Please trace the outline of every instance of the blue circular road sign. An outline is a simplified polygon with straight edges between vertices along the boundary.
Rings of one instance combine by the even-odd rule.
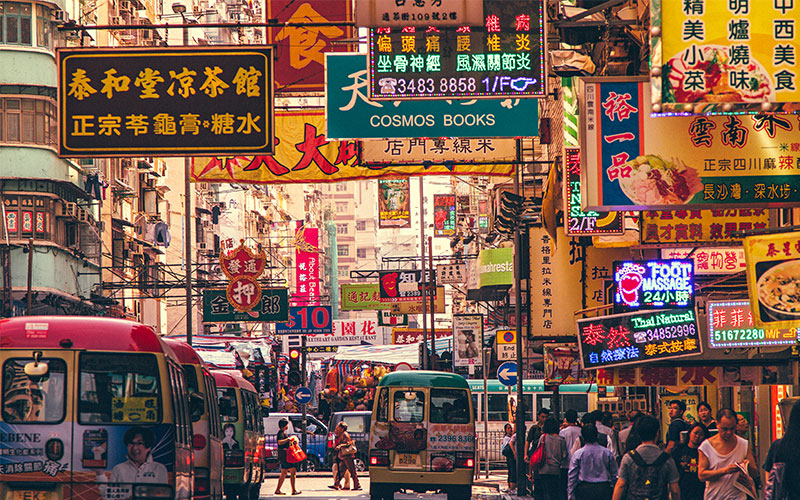
[[[517,384],[517,366],[516,362],[510,361],[501,364],[498,368],[497,373],[498,379],[500,383],[506,386],[513,386]]]
[[[299,404],[307,404],[311,401],[312,397],[312,393],[310,389],[304,386],[303,386],[296,389],[294,397],[296,402]]]

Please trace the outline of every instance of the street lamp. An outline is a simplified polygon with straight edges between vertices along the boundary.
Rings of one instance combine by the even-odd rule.
[[[186,22],[185,13],[187,9],[185,4],[178,2],[174,2],[172,5],[172,9],[173,13],[180,15],[182,20],[183,40],[183,46],[189,45],[188,28],[187,30]]]

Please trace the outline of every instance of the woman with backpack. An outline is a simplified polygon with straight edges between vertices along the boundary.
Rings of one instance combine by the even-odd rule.
[[[542,429],[543,434],[540,439],[539,445],[544,447],[545,457],[544,463],[538,471],[538,475],[534,487],[534,497],[538,500],[566,500],[566,474],[568,467],[568,455],[565,438],[559,435],[559,424],[552,416],[545,420]]]
[[[800,500],[800,478],[800,428],[800,403],[796,402],[793,406],[783,437],[773,442],[769,449],[763,466],[767,473],[767,479],[764,491],[764,500]]]

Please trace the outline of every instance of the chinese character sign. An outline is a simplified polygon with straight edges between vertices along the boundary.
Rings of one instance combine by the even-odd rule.
[[[424,289],[428,289],[426,296],[430,296],[431,292],[430,288],[425,286],[423,282],[422,271],[416,270],[389,270],[385,271],[379,271],[379,284],[380,302],[385,303],[408,302],[419,301],[423,296]],[[431,274],[430,271],[426,271],[427,276]]]
[[[692,210],[658,211],[642,211],[640,220],[641,228],[641,239],[643,243],[714,242],[740,242],[744,237],[733,233],[766,228],[769,221],[769,211],[764,209],[728,209]]]
[[[456,199],[455,195],[434,194],[434,235],[448,237],[455,234],[456,224],[456,208],[455,203]]]
[[[360,320],[332,320],[332,332],[328,334],[313,334],[306,336],[306,346],[341,346],[371,344],[382,344],[382,338],[379,338],[377,319],[370,319]]]
[[[409,178],[403,179],[378,179],[379,228],[406,228],[411,227],[410,202],[410,195]]]
[[[277,92],[307,92],[322,91],[324,87],[324,66],[325,54],[331,52],[351,52],[353,45],[342,41],[354,38],[354,28],[343,25],[352,21],[352,3],[348,0],[304,0],[300,2],[293,0],[266,0],[267,19],[275,19],[280,23],[293,23],[279,28],[267,28],[268,43],[276,46],[275,69],[275,83]]]
[[[752,310],[749,301],[707,301],[709,336],[709,344],[711,348],[756,347],[780,345],[793,345],[798,342],[799,327],[783,328],[761,328],[754,325]]]
[[[392,306],[386,303],[381,303],[378,283],[371,283],[363,284],[360,283],[356,284],[340,284],[341,293],[340,308],[342,311],[349,310],[381,310],[388,309]]]
[[[566,290],[575,289],[576,284],[581,284],[581,274],[582,262],[586,259],[585,248],[581,246],[579,238],[566,237],[559,230],[556,243],[544,228],[531,228],[530,233],[530,276],[532,332],[532,336],[549,337],[570,335],[574,330],[574,311],[581,309],[581,293],[562,293]]]
[[[412,344],[420,342],[425,339],[425,333],[422,329],[402,328],[392,328],[392,344]],[[447,337],[452,335],[452,330],[436,329],[435,334],[436,339]],[[428,340],[430,342],[430,330],[427,330]]]
[[[482,366],[483,328],[483,315],[479,314],[453,315],[453,339],[454,343],[453,354],[453,362],[454,366]]]
[[[543,351],[544,362],[543,362],[545,377],[545,385],[576,384],[593,383],[594,379],[593,374],[582,369],[580,363],[580,354],[576,344],[545,344]]]
[[[660,248],[661,259],[691,259],[694,263],[695,274],[699,275],[730,274],[745,271],[746,267],[746,261],[743,247],[697,247],[693,248]]]
[[[779,234],[747,237],[744,241],[744,248],[746,257],[748,289],[753,311],[754,324],[759,327],[766,328],[784,327],[793,328],[800,326],[800,266],[800,236],[796,233]]]
[[[642,363],[654,360],[685,357],[702,353],[695,311],[689,309],[637,312],[577,320],[579,345],[581,354],[582,366],[586,369]]]
[[[388,163],[423,163],[428,162],[440,164],[448,162],[479,165],[483,163],[496,164],[504,161],[515,162],[517,154],[515,139],[480,138],[431,138],[368,140],[361,143],[361,157],[364,165],[382,165]],[[492,167],[506,168],[509,172],[513,172],[513,165],[505,165],[499,164]],[[456,164],[449,167],[455,169]]]
[[[360,27],[375,27],[394,26],[399,27],[412,26],[427,27],[434,24],[438,26],[446,26],[479,25],[483,18],[483,0],[410,0],[406,1],[390,0],[356,0],[356,24]]]
[[[174,48],[155,49],[59,49],[60,156],[70,157],[119,156],[170,156],[254,153],[269,154],[274,153],[272,47]]]
[[[776,114],[760,115],[698,116],[651,117],[642,102],[648,102],[650,89],[645,80],[637,78],[614,79],[587,78],[580,81],[582,96],[581,126],[586,140],[582,141],[581,171],[584,209],[641,210],[677,210],[683,208],[759,208],[800,204],[800,187],[795,179],[800,163],[800,142],[797,138],[797,119]]]
[[[565,227],[567,236],[605,235],[612,234],[617,235],[623,233],[623,214],[618,212],[606,212],[586,211],[582,210],[580,164],[580,149],[575,147],[565,147],[564,154],[564,197]]]
[[[370,98],[396,100],[394,99],[509,96],[520,97],[542,97],[546,94],[545,71],[545,37],[543,3],[515,0],[484,0],[485,13],[482,26],[450,28],[438,26],[433,20],[428,26],[389,27],[370,29],[369,38]]]
[[[614,301],[615,311],[619,312],[639,309],[691,307],[694,297],[694,273],[693,260],[650,260],[648,261],[620,261],[614,262],[614,273],[613,277],[615,285]]]
[[[237,312],[249,312],[258,305],[261,300],[262,292],[261,286],[258,280],[266,265],[266,253],[262,250],[256,253],[244,245],[244,240],[241,240],[240,245],[229,252],[221,252],[219,258],[220,267],[223,272],[230,280],[226,291],[228,301]]]
[[[685,110],[682,105],[689,103],[700,103],[695,112],[703,113],[742,110],[761,112],[760,103],[796,103],[800,101],[795,60],[800,43],[795,32],[800,14],[800,5],[793,0],[709,0],[675,1],[663,0],[654,3],[651,9],[651,19],[655,21],[653,25],[661,28],[659,36],[653,37],[651,43],[660,50],[652,50],[654,56],[653,67],[664,68],[660,78],[653,78],[654,102],[662,111]],[[752,103],[741,107],[732,108],[730,103]]]
[[[288,289],[263,289],[260,300],[251,310],[244,312],[235,309],[228,300],[225,289],[203,289],[203,321],[210,323],[239,322],[247,321],[274,322],[286,321],[288,317]]]
[[[296,255],[295,260],[295,293],[292,300],[298,304],[319,305],[319,229],[305,226],[302,221],[298,221],[295,236]]]

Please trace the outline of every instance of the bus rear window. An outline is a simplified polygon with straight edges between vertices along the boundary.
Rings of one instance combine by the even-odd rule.
[[[152,354],[102,353],[81,353],[79,360],[80,384],[79,388],[80,396],[78,408],[80,423],[153,423],[160,422],[162,418],[161,391],[159,381],[159,372],[156,357]]]
[[[397,422],[410,422],[414,423],[423,422],[425,401],[425,394],[421,391],[398,391],[394,393],[394,420]]]
[[[219,411],[222,422],[238,422],[238,408],[235,389],[231,387],[223,387],[217,389],[219,404]]]
[[[469,398],[466,390],[452,389],[440,389],[432,388],[430,398],[430,421],[433,423],[445,423],[464,424],[470,422],[469,409]]]
[[[32,358],[14,358],[4,361],[2,375],[2,413],[3,421],[7,423],[23,423],[27,422],[44,423],[58,423],[64,419],[66,395],[66,365],[64,361],[59,359],[40,359],[39,363],[48,365],[48,372],[43,377],[30,377],[23,372],[25,365],[34,361]]]

